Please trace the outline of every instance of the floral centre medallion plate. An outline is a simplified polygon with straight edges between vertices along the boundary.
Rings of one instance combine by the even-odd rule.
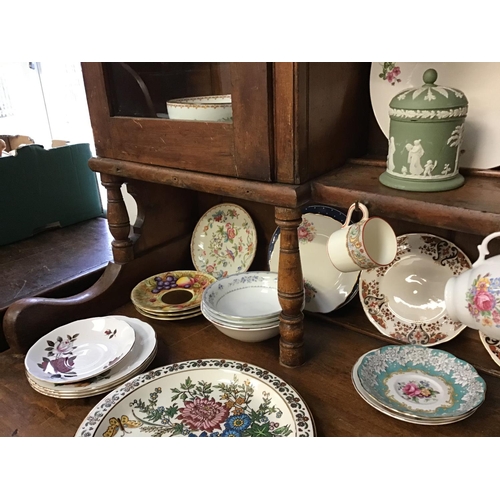
[[[216,280],[213,276],[197,271],[171,271],[157,274],[144,280],[134,287],[131,293],[131,300],[134,305],[143,311],[155,313],[172,313],[185,311],[199,307],[203,293],[206,287]]]
[[[194,229],[191,241],[191,253],[193,264],[197,270],[208,274],[218,279],[232,274],[244,272],[248,270],[254,259],[257,243],[257,234],[253,221],[250,216],[242,207],[232,204],[220,204],[213,207],[202,216]]]
[[[76,437],[133,437],[140,436],[161,437],[255,437],[311,437],[315,435],[313,420],[306,404],[295,390],[281,379],[266,370],[250,364],[226,360],[207,359],[188,361],[165,366],[137,376],[111,393],[94,407],[79,427]]]
[[[342,273],[332,265],[327,252],[328,239],[333,232],[340,229],[346,218],[345,214],[331,207],[320,205],[312,205],[303,210],[302,221],[298,229],[299,248],[304,280],[305,304],[305,310],[312,312],[328,313],[348,303],[354,296],[357,291],[359,272]],[[280,231],[278,227],[272,238],[268,252],[269,267],[271,271],[278,272],[280,245]]]
[[[408,234],[397,237],[398,247],[396,257],[390,265],[362,271],[360,277],[360,299],[367,317],[382,334],[410,344],[435,345],[450,340],[466,327],[460,322],[452,321],[447,315],[444,297],[444,290],[448,279],[469,269],[471,264],[467,256],[452,243],[440,237],[428,234]]]
[[[126,322],[112,317],[102,317],[89,319],[79,320],[57,328],[43,337],[31,347],[25,358],[25,367],[29,374],[36,380],[63,383],[72,383],[90,378],[102,373],[116,365],[132,348],[135,342],[136,336],[134,329]]]
[[[430,417],[458,417],[469,412],[481,404],[485,399],[486,384],[470,364],[444,351],[416,346],[387,346],[367,354],[359,365],[358,376],[362,386],[368,394],[384,406],[410,415]]]

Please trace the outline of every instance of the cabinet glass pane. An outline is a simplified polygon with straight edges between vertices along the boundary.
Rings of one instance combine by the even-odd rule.
[[[213,96],[225,96],[221,98],[213,98],[201,101],[202,107],[199,100],[189,101],[187,106],[192,109],[195,103],[198,109],[206,108],[207,101],[213,109],[212,103],[216,103],[218,108],[225,107],[230,109],[231,80],[229,63],[195,62],[131,62],[125,63],[113,62],[104,64],[107,91],[111,114],[117,116],[147,117],[169,119],[166,102],[174,99]],[[198,112],[194,115],[183,115],[179,118],[175,115],[172,107],[170,119],[195,119],[205,121],[231,121],[226,119],[219,120],[215,115],[203,115]],[[177,101],[176,108],[180,107]]]

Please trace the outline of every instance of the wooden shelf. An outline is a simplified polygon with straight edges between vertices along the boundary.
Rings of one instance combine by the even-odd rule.
[[[317,203],[343,207],[347,207],[357,200],[368,205],[372,214],[472,234],[485,235],[500,230],[500,205],[499,201],[500,183],[500,176],[490,173],[486,175],[467,175],[465,184],[456,190],[430,193],[411,192],[392,189],[381,184],[378,179],[384,168],[381,161],[361,162],[352,161],[331,173],[322,176],[312,181],[312,199]]]

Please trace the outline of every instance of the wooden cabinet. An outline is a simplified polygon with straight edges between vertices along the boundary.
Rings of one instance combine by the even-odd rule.
[[[99,174],[108,194],[108,218],[114,258],[99,281],[83,293],[63,299],[33,298],[16,301],[5,313],[4,331],[12,352],[26,352],[37,339],[59,325],[81,318],[109,314],[136,314],[129,300],[130,291],[141,280],[163,270],[192,268],[190,245],[192,232],[201,215],[210,207],[225,200],[241,204],[253,218],[258,232],[257,254],[251,269],[266,269],[268,245],[277,224],[281,230],[278,291],[281,307],[280,338],[252,345],[225,338],[202,317],[172,325],[152,320],[161,339],[156,366],[188,359],[218,356],[259,364],[289,381],[306,399],[316,419],[319,435],[497,435],[500,371],[481,344],[476,331],[468,329],[444,346],[446,350],[472,363],[488,381],[488,399],[474,417],[453,426],[421,427],[395,421],[367,407],[356,395],[349,376],[357,357],[374,348],[398,341],[381,336],[368,321],[358,300],[330,314],[303,315],[301,308],[304,294],[297,233],[302,207],[316,202],[344,209],[357,200],[367,204],[371,214],[388,218],[398,234],[415,231],[435,233],[456,242],[475,261],[475,248],[484,235],[500,229],[500,178],[497,171],[467,172],[465,186],[445,193],[414,193],[392,190],[377,181],[384,168],[388,145],[373,116],[369,95],[370,63],[350,63],[224,63],[150,63],[129,65],[148,89],[148,100],[136,79],[125,82],[126,75],[107,63],[82,63],[97,152],[88,165]],[[232,93],[234,123],[187,122],[165,119],[163,101],[191,93]],[[123,183],[138,203],[138,220],[131,227],[121,192]],[[15,354],[8,358],[14,365],[8,382],[15,388],[23,366]],[[76,426],[92,405],[77,402],[70,408]],[[23,404],[31,408],[43,407],[32,391]],[[500,247],[490,246],[491,253],[500,253]]]

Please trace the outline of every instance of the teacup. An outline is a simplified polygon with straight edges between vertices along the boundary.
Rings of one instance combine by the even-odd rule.
[[[345,222],[341,228],[330,235],[327,247],[331,262],[340,272],[351,272],[378,267],[390,264],[395,258],[397,250],[397,238],[389,223],[379,217],[370,217],[366,206],[359,202],[351,205],[348,211]],[[363,215],[360,221],[349,225],[353,213],[356,208],[360,209]]]
[[[458,321],[474,329],[479,330],[486,336],[496,340],[500,340],[500,254],[485,260],[489,252],[487,247],[489,242],[493,239],[500,236],[500,232],[495,232],[486,237],[478,247],[479,257],[472,265],[471,269],[449,279],[445,287],[445,302],[448,315],[453,321]]]

